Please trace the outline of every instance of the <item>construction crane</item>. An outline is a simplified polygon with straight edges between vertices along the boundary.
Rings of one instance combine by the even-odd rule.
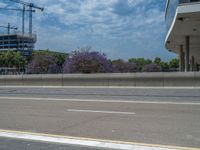
[[[10,1],[18,3],[23,5],[23,15],[25,13],[26,9],[25,8],[27,5],[29,8],[29,34],[32,35],[32,25],[33,27],[32,22],[32,13],[35,11],[32,9],[37,9],[43,11],[44,11],[44,8],[37,6],[32,3],[25,2],[20,0],[10,0]],[[24,15],[23,16],[23,21],[24,19]]]
[[[22,34],[24,34],[25,30],[25,12],[28,11],[28,12],[31,10],[27,10],[24,5],[23,8],[23,9],[9,8],[0,8],[0,9],[14,11],[21,11],[22,13]],[[32,10],[32,12],[35,12],[35,10]]]
[[[18,28],[10,25],[10,24],[9,22],[7,26],[0,26],[2,28],[6,28],[7,30],[8,36],[10,34],[10,30],[13,29],[14,30],[18,30]]]

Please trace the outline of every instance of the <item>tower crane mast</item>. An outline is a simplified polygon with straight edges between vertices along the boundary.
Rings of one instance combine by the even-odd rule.
[[[14,30],[18,30],[18,28],[10,25],[10,24],[9,22],[7,26],[0,26],[2,28],[6,28],[9,36],[10,33],[10,30],[13,29]]]
[[[12,11],[18,11],[22,12],[22,34],[24,34],[25,30],[25,12],[29,12],[30,10],[25,9],[25,6],[23,6],[23,9],[13,8],[0,8],[0,9]],[[32,12],[35,12],[35,10],[32,10]]]
[[[26,6],[29,7],[29,33],[31,36],[32,32],[32,25],[33,27],[32,22],[32,13],[35,11],[32,9],[37,9],[41,11],[44,11],[44,8],[34,5],[36,4],[26,2],[19,0],[10,0],[10,1],[24,5],[23,6],[23,11],[22,9],[23,13],[23,17],[22,15],[23,19],[23,23],[24,21],[24,16],[26,9],[25,8]],[[24,22],[23,25],[24,26]],[[24,29],[24,27],[22,28]],[[24,32],[23,30],[22,32]]]

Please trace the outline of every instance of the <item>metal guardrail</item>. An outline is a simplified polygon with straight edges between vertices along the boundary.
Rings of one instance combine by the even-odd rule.
[[[137,73],[115,74],[59,74],[55,75],[51,74],[47,75],[6,75],[0,76],[0,86],[38,86],[42,87],[47,86],[51,86],[56,87],[54,86],[63,87],[79,86],[86,87],[122,87],[200,87],[200,72],[191,72],[185,73],[181,72],[179,73],[175,72],[177,73]]]

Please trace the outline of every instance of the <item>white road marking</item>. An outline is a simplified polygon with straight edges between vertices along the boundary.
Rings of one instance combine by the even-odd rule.
[[[133,100],[135,101],[129,100],[109,100],[93,99],[89,100],[91,99],[72,99],[56,98],[40,98],[24,97],[0,97],[0,100],[30,100],[47,101],[59,101],[76,102],[88,102],[105,103],[122,103],[139,104],[154,104],[171,105],[200,105],[200,103],[198,102],[168,102],[164,101],[166,102],[153,101],[149,101]]]
[[[19,139],[37,141],[44,142],[57,143],[62,144],[75,145],[91,147],[109,149],[128,150],[181,150],[177,148],[169,148],[162,146],[146,145],[139,144],[133,143],[128,144],[121,142],[108,141],[104,140],[91,139],[87,139],[72,137],[57,136],[55,135],[42,134],[30,133],[26,132],[8,131],[0,130],[0,137],[8,138],[12,138]]]
[[[125,112],[111,111],[100,111],[90,110],[86,110],[72,109],[67,109],[68,112],[79,112],[92,113],[96,113],[111,114],[117,114],[130,115],[134,115],[137,113],[131,112]]]
[[[33,88],[33,89],[37,88],[41,88],[58,89],[73,89],[71,88],[75,89],[78,88],[83,89],[81,88],[94,89],[104,88],[107,89],[125,89],[123,88],[128,89],[200,89],[200,87],[196,86],[195,88],[195,86],[191,86],[187,87],[188,86],[182,87],[184,86],[176,87],[172,87],[170,86],[166,87],[160,86],[156,87],[152,86],[143,86],[139,87],[135,86],[0,86],[0,88],[8,88],[6,89],[13,88],[22,88],[20,89],[29,88]]]

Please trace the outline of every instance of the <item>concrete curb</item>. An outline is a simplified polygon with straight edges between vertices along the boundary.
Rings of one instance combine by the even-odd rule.
[[[125,150],[136,150],[140,149],[145,150],[200,150],[200,149],[196,148],[179,147],[173,146],[158,145],[130,142],[118,141],[106,140],[87,138],[79,137],[75,137],[56,135],[39,133],[35,133],[19,131],[1,130],[0,131],[0,137],[12,138],[28,140],[46,142],[58,143],[65,144],[77,145],[86,146],[100,148],[112,149]]]

